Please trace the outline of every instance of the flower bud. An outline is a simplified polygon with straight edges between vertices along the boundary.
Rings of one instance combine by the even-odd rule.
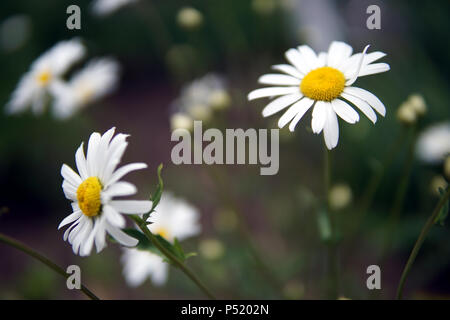
[[[181,129],[192,130],[193,126],[193,119],[184,113],[179,112],[174,114],[170,117],[170,122],[172,130],[179,129]]]
[[[439,189],[444,189],[446,188],[448,184],[443,176],[439,175],[436,176],[432,178],[434,179],[431,180],[430,187],[433,194],[440,197],[440,194]]]
[[[409,97],[408,102],[409,102],[411,106],[415,111],[418,116],[423,116],[425,115],[427,110],[427,106],[425,101],[422,95],[418,94],[414,94]]]
[[[190,7],[185,7],[181,9],[180,9],[177,16],[177,21],[179,25],[183,28],[191,30],[195,29],[201,26],[201,25],[203,21],[203,17],[202,13],[198,10],[194,8]]]
[[[330,189],[329,196],[329,202],[330,208],[334,210],[338,210],[342,209],[346,207],[351,203],[352,199],[352,191],[350,187],[346,184],[337,184]]]
[[[403,102],[400,106],[397,111],[397,118],[402,124],[406,125],[410,125],[414,124],[417,120],[417,115],[415,109],[407,102]]]
[[[215,239],[206,239],[202,241],[201,241],[199,245],[199,251],[206,259],[211,260],[216,260],[220,258],[224,255],[225,248],[221,242]]]
[[[210,100],[209,102],[213,109],[218,110],[226,109],[231,104],[231,100],[230,96],[227,91],[223,90],[215,90],[215,91],[211,93],[211,95],[209,99]]]

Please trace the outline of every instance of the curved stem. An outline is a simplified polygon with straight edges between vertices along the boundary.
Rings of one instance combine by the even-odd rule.
[[[437,205],[434,210],[432,214],[427,221],[422,229],[420,234],[412,250],[404,269],[400,279],[399,285],[397,291],[397,299],[401,299],[402,297],[404,285],[407,277],[417,256],[420,249],[425,239],[435,222],[442,208],[446,202],[450,197],[450,186],[446,192]]]
[[[21,242],[5,235],[0,233],[0,242],[2,242],[27,254],[32,257],[38,260],[60,275],[67,279],[69,275],[60,267],[44,256],[29,247]],[[80,290],[88,297],[93,300],[99,300],[99,298],[87,288],[82,284]]]
[[[187,266],[168,250],[164,246],[160,244],[159,240],[151,233],[147,226],[145,221],[136,215],[130,215],[131,219],[135,222],[151,243],[163,254],[178,268],[188,276],[210,299],[216,299],[215,297],[206,287]]]

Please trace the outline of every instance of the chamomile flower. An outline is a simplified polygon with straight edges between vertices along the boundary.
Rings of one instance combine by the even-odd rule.
[[[426,162],[431,163],[441,163],[445,160],[446,156],[450,155],[450,122],[446,122],[434,125],[427,128],[419,135],[417,143],[417,153],[420,159]]]
[[[180,97],[174,101],[172,107],[174,110],[174,116],[182,114],[191,119],[191,123],[194,120],[199,120],[206,121],[210,119],[214,110],[224,109],[230,105],[230,98],[225,80],[220,76],[213,74],[208,74],[203,77],[192,82],[182,88]],[[177,123],[176,121],[171,121],[173,125]]]
[[[71,224],[64,234],[64,241],[68,240],[72,245],[74,253],[83,256],[90,255],[94,242],[98,253],[106,246],[105,238],[108,232],[116,241],[125,246],[135,246],[138,241],[124,233],[121,229],[125,226],[125,220],[122,214],[142,214],[151,210],[151,201],[137,200],[116,200],[112,198],[133,195],[137,191],[135,186],[127,182],[119,181],[123,176],[132,171],[147,168],[146,163],[133,163],[117,168],[117,167],[128,144],[126,141],[127,135],[121,134],[114,135],[116,128],[112,128],[102,135],[96,132],[92,133],[89,139],[86,158],[82,142],[75,155],[78,174],[65,164],[61,167],[61,173],[64,179],[62,186],[66,198],[72,201],[73,212],[62,221],[57,229]]]
[[[267,117],[287,108],[285,112],[278,121],[278,125],[281,129],[289,123],[289,128],[292,132],[300,120],[309,109],[313,108],[311,126],[314,133],[319,134],[323,131],[324,140],[328,149],[333,149],[338,144],[339,134],[338,116],[346,122],[353,124],[359,121],[359,115],[349,103],[354,105],[374,123],[378,120],[374,110],[384,117],[386,111],[385,106],[375,95],[361,88],[351,86],[359,77],[384,72],[390,69],[389,65],[385,63],[372,63],[386,55],[378,51],[366,54],[367,46],[363,53],[352,54],[353,48],[345,43],[336,41],[331,43],[328,52],[315,53],[309,46],[305,45],[287,51],[285,55],[290,64],[282,64],[273,66],[272,68],[285,74],[265,74],[258,79],[260,83],[275,86],[257,89],[249,93],[248,99],[252,100],[265,97],[280,96],[269,103],[263,110],[263,116]]]
[[[120,8],[129,4],[137,2],[139,0],[97,0],[93,3],[92,8],[92,10],[94,14],[96,14],[100,16],[105,16],[111,14],[116,11]]]
[[[11,98],[6,107],[8,113],[17,113],[23,111],[30,106],[34,113],[38,114],[42,113],[49,93],[49,89],[54,85],[60,82],[63,75],[72,65],[83,57],[85,53],[85,48],[78,38],[73,40],[63,41],[57,44],[51,49],[43,54],[32,64],[30,69],[21,79]]]
[[[176,238],[182,240],[196,235],[200,233],[201,229],[198,210],[185,201],[175,197],[167,191],[162,194],[161,200],[156,209],[147,220],[152,223],[147,226],[153,234],[158,234],[171,242]],[[124,265],[123,273],[128,284],[135,287],[141,284],[149,277],[155,285],[162,285],[166,281],[168,274],[168,264],[159,256],[153,253],[146,251],[133,248],[131,249],[123,249],[122,261]]]
[[[54,108],[58,117],[62,118],[66,118],[70,116],[79,109],[98,100],[115,89],[117,85],[119,73],[119,66],[117,62],[108,58],[102,58],[91,61],[82,70],[77,72],[67,83],[63,82],[59,82],[52,87],[52,92],[55,97]]]

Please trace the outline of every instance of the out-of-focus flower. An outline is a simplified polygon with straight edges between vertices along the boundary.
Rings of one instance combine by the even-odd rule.
[[[31,105],[32,110],[35,114],[39,114],[43,112],[44,106],[47,100],[47,96],[51,87],[60,82],[63,75],[72,65],[83,57],[85,53],[85,48],[78,38],[67,41],[63,41],[55,45],[54,47],[43,54],[31,65],[31,69],[22,77],[10,100],[7,105],[7,112],[12,113],[17,113],[22,111]]]
[[[200,233],[201,229],[199,222],[199,214],[196,208],[181,199],[174,197],[171,193],[166,191],[163,194],[155,212],[153,212],[147,221],[152,223],[147,226],[153,234],[157,234],[172,242],[175,238],[182,240],[196,235]],[[122,257],[122,261],[124,265],[124,275],[127,282],[130,286],[137,286],[143,283],[148,276],[155,285],[161,285],[165,283],[168,273],[168,265],[161,257],[149,252],[133,248],[134,249],[124,249],[124,253]]]
[[[425,115],[427,108],[424,98],[419,94],[413,94],[408,97],[408,99],[400,105],[397,111],[397,119],[402,123],[406,125],[411,125],[415,123],[421,117]]]
[[[424,130],[420,135],[418,139],[417,146],[417,154],[423,161],[431,163],[438,163],[443,161],[448,154],[450,154],[450,122],[440,123],[441,124],[434,125]]]
[[[447,181],[445,179],[442,175],[437,175],[432,178],[430,185],[431,192],[436,196],[440,197],[441,195],[439,191],[439,189],[445,189],[448,185]]]
[[[228,93],[225,81],[223,78],[214,74],[207,74],[207,75],[190,83],[183,88],[180,96],[173,104],[173,109],[175,110],[175,114],[183,114],[192,119],[191,121],[196,120],[208,121],[211,118],[213,111],[226,108],[230,105],[231,99]]]
[[[339,210],[344,208],[348,206],[351,202],[353,197],[351,188],[346,184],[338,184],[333,186],[330,190],[329,195],[329,203],[331,208],[335,210]]]
[[[169,265],[157,254],[146,251],[135,249],[123,249],[123,253],[121,260],[124,266],[123,272],[127,284],[132,287],[136,287],[142,284],[149,277],[155,286],[161,286],[166,282],[168,277]]]
[[[427,106],[425,101],[422,95],[418,94],[413,94],[409,96],[408,101],[411,105],[411,106],[415,111],[418,116],[424,116],[427,110]]]
[[[198,10],[192,7],[183,7],[178,11],[177,18],[177,22],[180,27],[191,30],[197,28],[201,26],[203,21],[203,17],[202,13]]]
[[[192,130],[193,126],[193,119],[187,115],[183,113],[176,113],[171,116],[170,121],[171,126],[172,130],[179,129],[181,129]]]
[[[363,53],[352,54],[353,48],[345,43],[336,41],[331,43],[328,52],[322,52],[317,55],[309,46],[304,45],[286,52],[286,58],[291,64],[274,65],[273,68],[286,74],[265,74],[258,79],[260,83],[275,86],[257,89],[249,93],[248,99],[252,100],[265,97],[281,96],[269,103],[264,109],[262,113],[265,118],[289,107],[279,120],[278,124],[281,129],[289,123],[289,131],[294,131],[297,124],[306,112],[313,106],[311,127],[314,133],[319,134],[323,131],[324,140],[328,149],[333,149],[338,144],[339,134],[338,116],[346,122],[353,124],[359,121],[359,114],[350,106],[348,102],[352,103],[375,124],[377,117],[373,109],[384,117],[386,110],[382,102],[370,92],[352,85],[358,77],[384,72],[390,69],[389,65],[385,63],[371,63],[385,56],[385,54],[378,51],[366,54],[367,46]]]
[[[449,182],[450,180],[450,155],[447,155],[447,156],[444,163],[444,174],[446,178],[447,178]]]
[[[274,0],[252,0],[252,8],[255,12],[259,14],[266,15],[273,13],[276,7],[276,1]]]
[[[199,249],[200,254],[206,258],[207,259],[212,260],[216,260],[222,257],[224,253],[225,249],[223,245],[219,240],[215,239],[205,239],[200,242]]]
[[[66,118],[72,115],[78,109],[94,102],[113,91],[117,85],[119,74],[119,66],[117,62],[108,58],[97,59],[92,61],[80,71],[75,74],[67,83],[63,82],[56,83],[52,88],[52,92],[55,97],[55,101],[54,106],[56,115],[61,118]]]
[[[113,138],[115,128],[112,128],[102,135],[96,132],[92,133],[89,139],[86,158],[82,142],[75,155],[78,174],[65,164],[61,167],[61,173],[64,179],[62,186],[66,198],[72,201],[73,213],[66,217],[60,224],[58,229],[66,225],[71,224],[64,234],[64,241],[68,240],[72,245],[74,253],[83,256],[90,255],[94,242],[98,253],[106,246],[106,233],[110,234],[116,241],[125,246],[134,246],[139,242],[134,238],[130,237],[121,230],[125,225],[125,220],[122,214],[141,214],[150,211],[152,202],[143,200],[114,200],[112,198],[133,195],[137,191],[135,186],[127,182],[119,181],[123,176],[132,171],[147,168],[146,163],[132,163],[116,169],[128,144],[126,140],[128,135],[118,134]]]
[[[120,8],[127,5],[133,3],[135,3],[139,0],[97,0],[93,3],[92,8],[92,10],[94,14],[96,14],[100,16],[105,16],[111,14]]]
[[[2,51],[8,52],[12,52],[18,49],[24,45],[29,37],[31,33],[31,19],[26,15],[19,14],[21,15],[14,15],[4,20],[0,25],[0,47]]]

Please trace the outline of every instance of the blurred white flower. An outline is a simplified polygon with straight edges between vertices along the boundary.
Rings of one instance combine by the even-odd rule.
[[[72,65],[83,57],[85,53],[85,48],[79,39],[72,39],[74,40],[63,41],[55,45],[54,47],[43,54],[32,64],[30,70],[21,79],[11,98],[6,107],[8,113],[18,113],[30,106],[35,114],[42,113],[46,102],[49,89],[60,82],[63,75]]]
[[[178,11],[177,18],[177,23],[178,23],[180,27],[187,29],[195,29],[201,26],[201,25],[203,21],[203,17],[202,13],[198,10],[192,7],[183,7]]]
[[[450,122],[447,122],[435,125],[434,125],[424,130],[420,135],[418,139],[417,146],[417,154],[423,161],[431,163],[439,163],[443,161],[448,154],[450,154]]]
[[[148,227],[152,233],[157,234],[172,242],[175,238],[182,240],[199,234],[201,230],[199,222],[199,211],[184,200],[174,197],[171,193],[166,191],[163,194],[160,202],[156,209],[151,215],[147,221],[152,222]],[[152,281],[155,285],[162,285],[166,281],[168,273],[168,264],[158,255],[145,251],[133,248],[134,249],[123,249],[122,262],[124,266],[123,272],[127,283],[131,286],[135,287],[143,283],[148,276]]]
[[[122,214],[141,214],[150,211],[152,202],[143,200],[114,200],[112,198],[133,195],[137,191],[135,186],[127,182],[118,181],[131,171],[147,168],[146,163],[132,163],[116,169],[128,144],[126,140],[128,135],[118,134],[113,138],[115,128],[112,128],[102,135],[96,132],[92,133],[89,140],[86,157],[85,158],[83,143],[79,147],[75,156],[78,174],[65,164],[61,167],[61,173],[64,179],[62,186],[66,198],[72,201],[73,213],[66,217],[60,224],[58,229],[71,223],[70,227],[64,232],[64,241],[68,240],[72,245],[74,253],[83,256],[90,255],[94,242],[98,253],[106,246],[105,238],[107,232],[118,242],[125,246],[134,246],[139,242],[134,238],[129,236],[121,230],[125,225],[125,220]]]
[[[289,107],[279,120],[278,124],[281,129],[289,123],[289,130],[293,132],[297,124],[306,112],[313,107],[311,127],[314,133],[319,134],[323,131],[324,140],[328,149],[333,149],[338,144],[339,134],[338,116],[347,122],[352,124],[359,121],[359,114],[350,106],[348,102],[352,103],[375,124],[377,117],[373,109],[384,117],[386,110],[383,104],[375,95],[363,89],[351,86],[359,77],[384,72],[390,69],[389,65],[385,63],[371,63],[385,56],[385,54],[378,51],[366,54],[367,46],[363,53],[352,54],[353,48],[344,42],[331,42],[328,52],[322,52],[317,55],[309,46],[305,45],[286,51],[286,58],[291,64],[274,65],[273,68],[286,74],[266,74],[259,78],[259,83],[276,86],[257,89],[249,93],[248,99],[252,100],[265,97],[282,96],[267,104],[262,113],[265,118]]]
[[[214,110],[218,110],[228,107],[230,104],[230,98],[225,81],[222,77],[214,74],[208,74],[203,77],[192,82],[182,88],[180,97],[176,100],[174,102],[172,106],[175,112],[174,114],[181,113],[193,119],[190,121],[197,120],[206,121],[210,119]]]
[[[124,266],[124,270],[123,271],[127,284],[132,287],[136,287],[142,284],[149,277],[154,285],[159,286],[163,285],[167,280],[168,276],[169,266],[159,255],[146,251],[135,249],[123,249],[123,253],[121,260]]]
[[[77,72],[68,82],[59,82],[54,85],[51,90],[55,97],[54,107],[56,115],[61,118],[66,118],[72,115],[78,109],[94,102],[113,91],[117,86],[119,75],[119,66],[116,61],[108,58],[96,59],[87,64],[82,70]]]
[[[96,0],[93,4],[92,6],[92,10],[94,14],[96,14],[100,16],[105,16],[110,14],[114,12],[120,8],[124,6],[133,3],[135,3],[139,0]]]

